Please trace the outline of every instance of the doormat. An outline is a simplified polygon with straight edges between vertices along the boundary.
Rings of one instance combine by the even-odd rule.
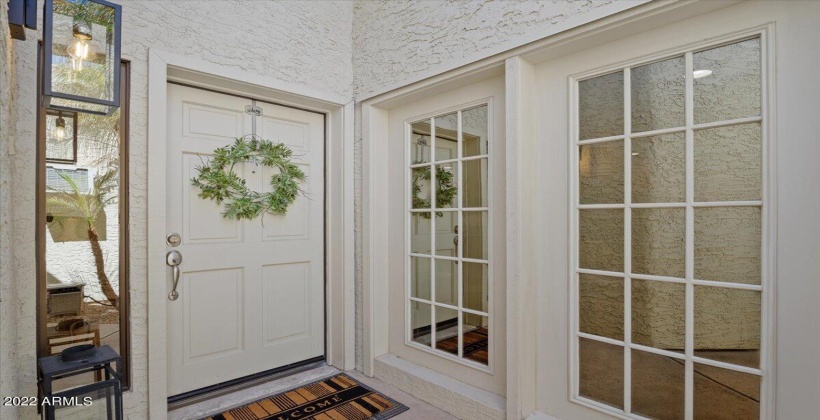
[[[384,420],[406,411],[407,407],[343,374],[340,374],[277,394],[206,418],[208,420],[259,420],[263,419],[282,420],[290,419],[309,420],[364,420],[369,419]]]

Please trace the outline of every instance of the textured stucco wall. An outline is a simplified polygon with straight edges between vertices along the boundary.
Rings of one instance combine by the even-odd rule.
[[[355,72],[355,93],[364,94],[402,83],[418,75],[428,73],[432,70],[448,70],[454,62],[474,57],[500,46],[514,47],[532,39],[570,18],[580,16],[613,2],[615,0],[565,0],[512,2],[487,0],[409,1],[402,2],[365,0],[355,2],[353,39],[354,43],[353,60]]]
[[[12,116],[15,112],[14,90],[15,80],[15,49],[9,33],[7,6],[7,2],[0,2],[0,29],[2,40],[0,44],[0,396],[16,395],[17,385],[17,368],[15,354],[17,312],[16,289],[13,279],[11,233],[13,224],[10,191],[12,184],[10,159],[13,151],[9,137],[14,128]],[[17,413],[15,407],[0,405],[0,418],[15,418]]]
[[[123,57],[132,62],[130,131],[131,325],[133,382],[132,389],[125,398],[125,409],[129,419],[147,418],[147,262],[146,258],[147,196],[147,63],[149,47],[180,54],[337,94],[352,97],[352,4],[344,1],[303,2],[297,1],[262,2],[250,1],[141,1],[123,1]],[[36,56],[38,34],[30,31],[28,42],[13,41],[17,62],[4,59],[3,78],[11,71],[18,75],[12,89],[2,89],[4,105],[7,92],[17,98],[11,119],[17,123],[4,145],[0,169],[11,176],[0,176],[2,204],[13,203],[14,223],[3,217],[0,239],[9,234],[15,249],[10,249],[7,242],[1,242],[0,254],[3,294],[10,288],[17,287],[18,296],[13,307],[3,304],[3,310],[13,312],[17,318],[2,317],[3,328],[17,324],[18,340],[11,334],[0,334],[0,355],[10,355],[11,366],[2,358],[2,385],[13,391],[2,395],[35,395],[35,254],[34,249],[35,169],[31,162],[35,162]],[[35,409],[22,409],[21,418],[34,418]],[[15,414],[0,411],[3,419],[18,418]],[[4,36],[3,56],[9,51],[8,37]],[[18,385],[13,384],[14,375],[5,375],[7,371],[17,371]],[[7,149],[13,145],[17,154],[10,156]],[[5,208],[0,206],[0,216],[6,216]],[[9,261],[13,260],[13,272],[9,273]],[[5,116],[8,110],[1,108]]]

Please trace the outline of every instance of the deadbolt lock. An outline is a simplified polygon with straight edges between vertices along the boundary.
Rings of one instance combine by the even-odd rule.
[[[171,247],[176,247],[180,245],[181,243],[181,236],[177,233],[172,233],[167,236],[166,241],[167,245]]]

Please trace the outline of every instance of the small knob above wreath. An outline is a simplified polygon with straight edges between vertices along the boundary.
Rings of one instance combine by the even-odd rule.
[[[215,200],[217,204],[224,204],[223,217],[236,220],[251,220],[257,218],[260,214],[285,215],[288,208],[296,199],[299,194],[304,194],[300,184],[306,180],[306,175],[291,159],[293,151],[282,143],[276,143],[253,136],[238,137],[232,145],[215,149],[213,158],[205,165],[196,166],[199,174],[191,180],[192,184],[200,189],[198,196],[203,199]],[[269,183],[273,189],[267,193],[261,193],[248,188],[245,180],[234,171],[234,167],[247,162],[278,169],[280,173],[272,175]]]

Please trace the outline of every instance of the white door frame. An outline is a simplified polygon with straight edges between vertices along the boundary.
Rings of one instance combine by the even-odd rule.
[[[389,111],[398,106],[503,73],[506,81],[506,93],[507,277],[507,417],[513,419],[524,418],[543,405],[541,394],[548,391],[542,379],[549,374],[539,362],[536,350],[545,348],[544,339],[537,340],[539,327],[531,314],[545,315],[535,295],[542,291],[536,282],[539,273],[530,272],[541,255],[533,251],[533,231],[544,232],[544,226],[532,226],[538,220],[532,212],[536,202],[529,192],[533,191],[534,126],[538,116],[534,114],[535,65],[553,58],[590,48],[742,3],[738,0],[712,1],[686,1],[656,1],[645,3],[595,21],[571,21],[542,34],[539,39],[514,49],[496,50],[476,61],[445,69],[436,74],[424,74],[410,83],[357,97],[362,106],[363,208],[362,256],[363,266],[363,371],[370,376],[374,374],[376,358],[388,354],[388,294],[387,279],[389,254],[385,245],[390,239],[388,221],[381,199],[387,194],[387,147]],[[777,397],[795,404],[783,411],[803,412],[811,400],[784,391],[795,386],[793,382],[789,387],[778,386]],[[778,268],[786,259],[795,264],[796,258],[778,255]],[[802,331],[813,338],[819,337],[818,330]],[[788,239],[795,243],[800,241],[794,235]],[[806,314],[814,320],[819,313]],[[778,378],[785,371],[779,366]]]
[[[167,84],[169,80],[180,81],[188,84],[320,112],[326,115],[326,194],[325,199],[326,343],[325,353],[328,364],[343,370],[354,369],[354,328],[353,261],[354,257],[353,232],[354,219],[353,212],[353,102],[348,98],[289,83],[216,64],[151,48],[149,52],[148,129],[148,302],[148,394],[149,418],[164,419],[167,415],[166,338],[166,293],[167,268],[164,262],[166,226],[166,158]]]

